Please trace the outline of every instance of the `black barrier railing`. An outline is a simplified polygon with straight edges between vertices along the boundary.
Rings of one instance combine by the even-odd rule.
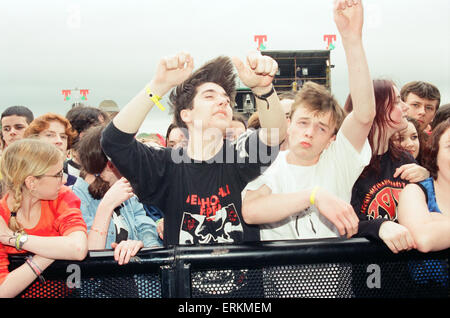
[[[373,297],[394,298],[427,297],[449,297],[448,258],[449,250],[424,254],[414,250],[393,255],[383,244],[373,243],[365,239],[323,239],[319,240],[260,242],[242,245],[176,246],[164,249],[143,249],[126,265],[119,266],[114,259],[112,251],[91,251],[85,261],[55,261],[45,272],[46,283],[36,281],[17,297],[112,298],[237,298],[241,299],[282,297],[357,298]],[[10,271],[24,263],[23,257],[11,256]]]

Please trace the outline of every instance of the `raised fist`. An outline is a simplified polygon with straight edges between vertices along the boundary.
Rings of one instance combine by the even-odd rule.
[[[163,57],[159,62],[157,68],[156,73],[152,81],[151,87],[156,94],[162,96],[169,91],[169,90],[185,81],[191,75],[194,68],[194,62],[192,58],[189,53],[181,52],[173,56]]]
[[[272,82],[275,75],[278,69],[278,65],[275,60],[268,56],[263,56],[259,51],[255,51],[248,54],[246,60],[245,65],[238,57],[233,57],[232,60],[238,72],[239,77],[244,84],[245,85],[253,90],[255,88],[265,88],[269,86]]]

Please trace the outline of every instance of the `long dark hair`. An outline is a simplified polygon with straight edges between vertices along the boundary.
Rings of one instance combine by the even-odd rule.
[[[100,175],[105,168],[108,162],[108,160],[101,147],[100,142],[101,136],[104,126],[95,126],[88,129],[85,134],[78,143],[77,147],[80,163],[81,163],[82,171],[94,175],[95,179],[93,183],[91,183],[88,189],[91,196],[95,199],[101,199],[110,188],[110,183],[104,180]]]
[[[395,105],[396,99],[397,97],[394,90],[394,84],[391,80],[381,79],[373,80],[374,91],[376,106],[376,114],[372,126],[368,135],[368,140],[372,150],[372,155],[370,163],[363,171],[362,176],[366,176],[370,172],[380,173],[380,156],[377,155],[378,153],[389,126],[394,121],[391,117],[391,113]],[[394,160],[400,159],[405,153],[401,148],[393,143],[389,139],[389,150],[391,155]],[[351,96],[350,94],[347,98],[344,108],[349,114],[353,109]]]

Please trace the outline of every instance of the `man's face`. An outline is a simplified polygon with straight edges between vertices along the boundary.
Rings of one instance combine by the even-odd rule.
[[[335,138],[334,129],[335,131],[335,125],[331,119],[331,112],[315,114],[304,107],[300,105],[291,116],[288,128],[289,148],[291,152],[295,157],[298,164],[305,165],[314,165],[319,159],[321,154],[331,143]]]
[[[14,115],[11,116],[3,117],[1,121],[2,123],[2,130],[3,138],[5,142],[5,146],[10,145],[14,141],[22,139],[25,131],[28,126],[26,119],[26,117]]]
[[[232,115],[232,109],[230,103],[230,98],[222,87],[214,83],[208,82],[197,87],[197,93],[194,98],[193,103],[193,108],[182,110],[181,116],[188,126],[196,126],[200,125],[203,130],[211,128],[216,128],[225,133],[226,128],[231,127]]]
[[[438,104],[438,100],[431,100],[420,97],[413,93],[409,93],[406,98],[405,102],[408,106],[407,115],[417,120],[419,124],[421,130],[425,130],[427,126],[431,123],[437,110]]]
[[[174,148],[185,147],[187,144],[187,139],[183,132],[180,128],[176,128],[172,129],[168,137],[167,147]]]

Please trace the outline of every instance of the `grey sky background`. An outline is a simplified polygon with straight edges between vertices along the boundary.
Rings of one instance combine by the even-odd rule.
[[[70,102],[65,102],[61,90],[78,88],[90,90],[86,104],[96,107],[104,99],[114,99],[121,109],[151,78],[160,58],[183,50],[189,52],[194,58],[196,69],[208,60],[220,55],[237,56],[244,59],[248,51],[258,48],[253,35],[267,34],[267,50],[305,50],[326,49],[327,44],[323,39],[324,34],[337,34],[337,40],[330,59],[335,66],[331,75],[333,92],[342,105],[348,93],[347,67],[341,41],[332,17],[332,0],[208,0],[114,0],[110,1],[64,0],[0,0],[0,111],[11,105],[26,105],[38,116],[50,111],[65,115],[70,108],[70,104],[78,99],[75,91]],[[450,102],[450,0],[365,0],[364,43],[372,77],[393,79],[399,87],[412,80],[428,81],[439,87],[442,97],[442,104]],[[147,117],[140,131],[164,133],[171,120],[168,110],[163,111],[155,107]]]

